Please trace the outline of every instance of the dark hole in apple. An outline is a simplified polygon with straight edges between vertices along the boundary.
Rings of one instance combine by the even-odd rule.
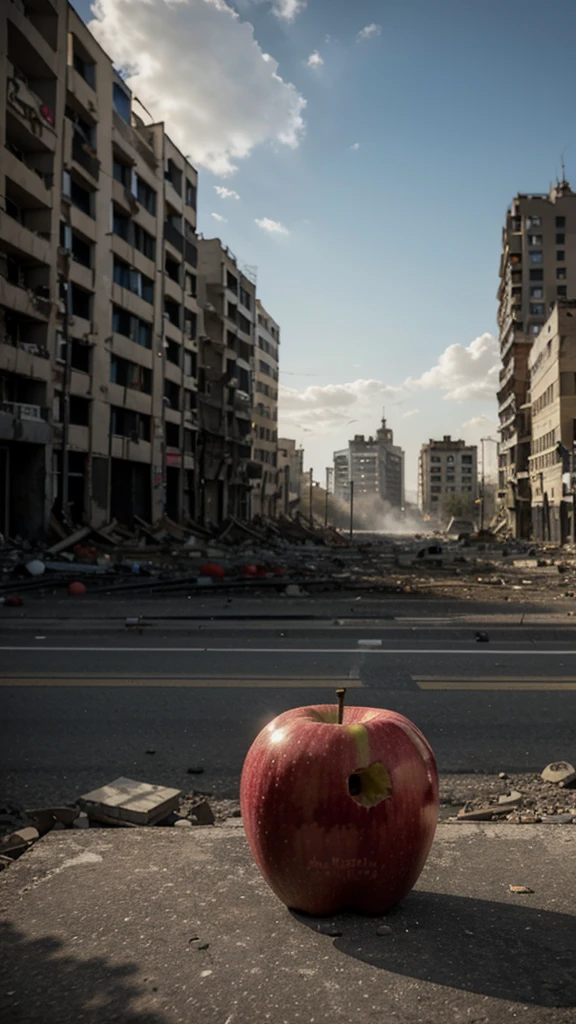
[[[360,805],[368,808],[376,806],[384,800],[390,798],[392,794],[392,785],[390,775],[386,767],[380,762],[376,762],[368,767],[358,769],[348,777],[348,793]]]
[[[348,783],[348,791],[351,796],[358,796],[362,791],[362,784],[360,776],[356,773],[349,776]]]

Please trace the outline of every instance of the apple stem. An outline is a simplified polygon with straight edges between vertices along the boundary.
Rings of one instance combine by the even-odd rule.
[[[338,716],[337,723],[341,725],[343,723],[344,701],[346,693],[346,688],[336,689],[336,694],[338,698]]]

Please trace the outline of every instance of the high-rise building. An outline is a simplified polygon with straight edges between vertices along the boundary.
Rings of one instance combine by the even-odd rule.
[[[304,471],[303,465],[304,451],[301,447],[297,447],[297,443],[294,439],[278,438],[278,468],[279,502],[278,510],[287,515],[290,511],[291,507],[299,502],[302,496],[303,479]]]
[[[375,437],[371,436],[357,435],[349,441],[347,448],[334,452],[334,493],[341,500],[348,501],[350,493],[350,482],[354,481],[354,497],[360,501],[375,497],[379,498],[389,507],[400,509],[404,506],[404,451],[393,442],[393,433],[383,418]]]
[[[256,307],[256,286],[239,268],[235,255],[217,239],[199,239],[200,300],[204,311],[204,328],[201,343],[199,466],[200,488],[202,495],[201,517],[206,523],[217,524],[231,515],[243,519],[248,518],[250,511],[250,494],[253,481],[261,477],[262,467],[252,459],[253,431],[253,374]]]
[[[256,338],[254,360],[253,439],[253,460],[262,467],[261,476],[254,479],[252,492],[252,514],[275,515],[278,498],[278,441],[277,430],[280,328],[257,298],[257,318],[255,328]]]
[[[564,179],[546,194],[517,194],[507,213],[501,254],[498,319],[501,362],[498,397],[500,442],[499,449],[499,493],[507,511],[512,532],[518,537],[529,537],[531,532],[529,465],[531,427],[528,393],[528,358],[532,343],[539,335],[556,299],[576,298],[576,196]]]
[[[530,393],[532,420],[531,452],[529,460],[532,506],[532,531],[536,539],[559,543],[572,542],[576,539],[574,509],[574,499],[576,480],[574,455],[576,438],[576,300],[559,300],[539,335],[535,338],[529,355]]]
[[[419,457],[418,490],[418,503],[421,513],[439,519],[447,515],[446,509],[457,496],[465,498],[471,509],[477,497],[478,488],[477,477],[477,446],[468,445],[462,440],[454,440],[446,434],[441,441],[430,439],[428,443],[422,445]]]
[[[0,58],[0,192],[4,198],[0,222],[0,495],[0,531],[35,536],[46,524],[52,507],[73,522],[100,525],[112,516],[129,524],[134,515],[156,520],[165,510],[176,519],[196,514],[195,458],[197,422],[197,305],[196,170],[171,142],[161,124],[145,125],[135,112],[130,92],[74,9],[62,0],[46,0],[28,5],[16,2],[1,5],[0,38],[6,41],[6,56]]]

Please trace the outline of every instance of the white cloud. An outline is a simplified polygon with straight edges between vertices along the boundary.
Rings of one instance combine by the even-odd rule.
[[[350,150],[354,151],[358,151],[360,147],[360,145],[357,141],[350,146]]]
[[[310,55],[306,61],[306,66],[312,69],[318,69],[324,65],[324,61],[317,50],[315,50]]]
[[[392,385],[376,379],[360,379],[347,383],[309,386],[301,389],[280,386],[280,411],[284,423],[292,428],[310,427],[321,432],[338,432],[354,416],[366,425],[364,429],[373,430],[375,421],[380,417],[382,406],[412,399],[415,391],[433,391],[444,392],[443,398],[458,402],[480,400],[495,400],[499,365],[497,341],[489,334],[482,334],[467,347],[459,344],[448,346],[440,356],[436,364],[416,379],[409,378],[399,385]],[[477,420],[485,434],[494,432],[496,426],[490,426],[489,418],[477,417],[466,425],[472,431]],[[401,418],[407,420],[417,415],[421,410],[414,408],[405,411]],[[436,428],[432,422],[431,433]]]
[[[229,189],[223,186],[214,185],[214,188],[218,195],[223,199],[235,199],[239,201],[240,197],[237,191]]]
[[[280,19],[289,22],[293,20],[297,14],[305,8],[307,0],[273,0],[272,5],[272,12]]]
[[[365,40],[376,36],[380,36],[382,31],[382,26],[375,23],[371,23],[363,28],[357,35],[357,41]]]
[[[271,234],[289,235],[289,231],[281,222],[273,220],[267,217],[256,218],[255,223],[263,230]]]
[[[214,212],[212,212],[210,216],[219,222],[226,223],[228,222],[226,217]]]
[[[410,390],[425,390],[434,389],[445,391],[444,399],[459,402],[480,399],[493,399],[498,388],[499,356],[498,343],[491,334],[485,333],[473,340],[467,348],[458,343],[447,347],[440,356],[436,365],[415,380],[409,378],[404,384]]]
[[[235,161],[246,158],[256,146],[273,141],[296,149],[304,131],[303,110],[306,102],[294,86],[280,78],[277,62],[263,52],[255,39],[252,25],[244,20],[223,0],[95,0],[90,29],[117,66],[127,73],[126,82],[150,110],[155,120],[164,121],[170,136],[195,164],[225,177],[236,169]],[[276,0],[274,8],[279,17],[290,20],[301,6],[300,0]]]

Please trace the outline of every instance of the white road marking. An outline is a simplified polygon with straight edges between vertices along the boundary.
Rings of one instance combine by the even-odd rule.
[[[0,646],[0,651],[41,653],[45,651],[91,653],[103,652],[110,653],[134,652],[157,653],[236,653],[251,654],[256,653],[291,654],[358,654],[358,648],[304,648],[282,647],[278,648],[188,647],[89,647],[45,646],[34,648],[27,646]],[[399,655],[456,655],[461,656],[478,655],[511,656],[509,657],[542,655],[549,656],[567,656],[576,655],[576,650],[549,650],[535,647],[525,650],[504,650],[490,647],[474,648],[470,650],[440,649],[421,649],[412,647],[403,649],[367,650],[363,652],[366,656]]]

